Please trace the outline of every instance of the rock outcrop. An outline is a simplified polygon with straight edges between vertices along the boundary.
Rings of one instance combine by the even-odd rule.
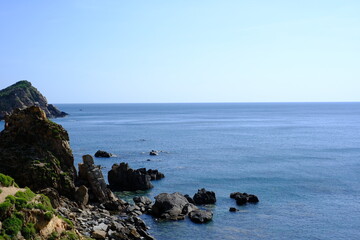
[[[180,220],[184,219],[186,215],[190,213],[192,211],[197,209],[198,208],[194,205],[188,202],[188,200],[181,194],[177,192],[170,194],[166,193],[162,193],[156,196],[155,199],[156,200],[153,206],[152,207],[152,216],[160,218],[170,220]]]
[[[108,210],[119,210],[122,203],[116,198],[110,189],[108,189],[107,185],[104,179],[100,166],[95,165],[93,159],[91,155],[83,155],[83,163],[79,163],[79,172],[78,183],[87,186],[87,189],[89,189],[89,199],[94,202],[103,203],[108,208],[112,208]],[[80,194],[82,195],[86,195],[85,190],[83,190],[84,194]],[[81,201],[81,195],[79,200]]]
[[[216,201],[216,197],[215,193],[211,191],[207,191],[206,189],[202,188],[201,190],[200,188],[196,194],[195,193],[193,199],[195,203],[195,204],[199,205],[206,204],[214,204]]]
[[[17,109],[9,116],[5,116],[5,128],[0,134],[0,166],[1,172],[14,178],[21,187],[27,186],[36,191],[48,188],[56,189],[59,194],[66,196],[72,199],[74,195],[75,189],[74,181],[76,178],[76,173],[72,151],[69,144],[69,137],[67,131],[61,126],[47,119],[45,112],[38,107],[33,106],[22,110]]]
[[[231,198],[235,199],[237,204],[239,205],[243,205],[247,203],[255,203],[259,202],[259,200],[257,196],[252,194],[243,193],[237,192],[235,192],[230,194],[230,198]]]
[[[126,191],[147,190],[153,188],[153,186],[150,181],[153,180],[159,180],[165,176],[157,170],[151,170],[153,169],[146,170],[146,168],[142,168],[135,170],[129,167],[130,166],[126,163],[123,162],[119,164],[114,164],[108,174],[108,178],[109,186],[112,190],[117,191]]]
[[[0,120],[4,119],[5,116],[10,114],[16,109],[23,109],[27,107],[33,106],[37,106],[41,108],[49,118],[62,117],[66,116],[68,114],[59,110],[54,106],[52,104],[48,104],[46,99],[36,88],[32,86],[30,82],[26,81],[20,81],[0,91]]]

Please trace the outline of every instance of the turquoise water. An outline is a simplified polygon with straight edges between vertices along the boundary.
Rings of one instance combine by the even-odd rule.
[[[188,220],[175,222],[157,222],[147,215],[142,217],[151,228],[150,232],[159,240],[172,239],[360,239],[360,136],[360,103],[261,103],[227,104],[80,104],[58,105],[61,110],[70,113],[69,117],[55,120],[69,131],[72,148],[77,164],[83,154],[93,154],[99,149],[115,153],[117,157],[106,159],[96,159],[96,163],[104,166],[105,176],[113,163],[128,162],[132,168],[142,167],[159,169],[167,177],[162,180],[155,182],[152,190],[142,193],[152,198],[162,192],[179,192],[192,195],[200,188],[205,188],[216,192],[218,201],[215,206],[208,206],[214,213],[214,221],[205,225],[194,224]],[[236,206],[235,201],[229,198],[229,194],[236,191],[246,192],[258,195],[260,203],[256,205],[237,206],[241,211],[233,214],[228,211],[229,207]],[[158,156],[149,156],[148,152],[153,149],[166,151]],[[119,193],[122,197],[131,198],[131,193]]]

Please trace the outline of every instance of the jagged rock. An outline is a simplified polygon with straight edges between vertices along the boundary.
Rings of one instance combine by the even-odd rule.
[[[156,168],[155,170],[150,169],[145,172],[149,175],[150,175],[152,181],[153,180],[159,180],[165,177],[163,173],[159,172]]]
[[[189,213],[189,216],[190,220],[196,223],[204,223],[208,222],[212,220],[213,214],[212,212],[207,210],[202,210],[198,209]]]
[[[257,196],[252,194],[243,193],[239,192],[235,192],[230,194],[230,198],[231,198],[235,199],[237,204],[239,205],[243,205],[247,203],[255,203],[259,202],[259,200]]]
[[[150,175],[147,174],[146,169],[142,168],[143,169],[134,170],[129,167],[127,163],[122,162],[120,165],[114,164],[108,174],[109,187],[113,190],[125,191],[146,190],[152,188],[153,186],[150,181],[151,179]]]
[[[105,152],[107,151],[98,150],[95,154],[94,156],[100,158],[109,158],[113,155],[111,153]]]
[[[69,143],[69,137],[67,131],[59,125],[47,119],[45,112],[38,107],[30,107],[23,110],[16,110],[9,116],[5,117],[5,128],[0,134],[0,166],[1,172],[14,178],[17,183],[23,187],[27,186],[36,192],[46,188],[54,188],[62,195],[73,198],[75,190],[74,181],[76,177],[76,171],[74,165],[74,160]]]
[[[80,187],[76,188],[75,195],[75,200],[82,206],[88,205],[87,204],[89,200],[88,188],[86,186],[82,185]]]
[[[207,191],[206,189],[202,188],[203,189],[199,189],[197,193],[194,195],[193,199],[195,203],[196,204],[200,205],[203,204],[214,204],[216,202],[216,198],[215,193],[211,191]]]
[[[185,197],[181,194],[176,192],[171,194],[166,193],[162,193],[156,196],[155,199],[156,200],[153,206],[152,207],[152,216],[170,220],[179,220],[184,219],[184,217],[188,214],[190,209],[194,211],[195,206],[191,206],[190,204]]]
[[[36,88],[32,86],[30,82],[26,81],[20,81],[0,91],[0,120],[4,119],[5,116],[10,114],[16,109],[23,109],[32,106],[37,106],[41,108],[49,118],[56,117],[63,117],[69,114],[59,110],[54,106],[52,104],[48,104],[46,99]]]
[[[114,202],[118,201],[114,195],[111,190],[107,188],[107,185],[105,181],[100,167],[94,164],[94,161],[91,155],[83,155],[83,163],[79,163],[79,181],[83,183],[89,188],[89,192],[91,191],[92,200],[102,203],[110,201]]]

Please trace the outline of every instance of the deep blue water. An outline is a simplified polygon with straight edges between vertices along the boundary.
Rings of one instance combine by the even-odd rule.
[[[104,176],[110,170],[113,163],[128,162],[132,168],[144,167],[158,169],[166,175],[164,179],[153,183],[155,187],[148,192],[142,193],[152,198],[162,192],[179,192],[192,195],[200,188],[204,187],[209,190],[215,191],[218,199],[216,205],[207,207],[214,211],[214,218],[211,223],[204,225],[194,224],[188,220],[175,222],[155,222],[150,216],[142,216],[151,228],[150,232],[159,240],[172,239],[360,239],[360,136],[360,103],[228,103],[226,104],[79,104],[57,105],[62,110],[71,114],[67,118],[54,120],[68,130],[74,155],[77,163],[81,161],[81,156],[85,154],[93,154],[99,149],[108,151],[119,156],[108,159],[96,159],[96,163],[105,167]],[[234,200],[229,198],[229,194],[236,191],[252,193],[258,195],[260,202],[256,205],[237,206],[241,212],[229,213],[228,208],[236,205]],[[148,156],[151,149],[167,151],[157,156]],[[131,199],[132,193],[120,193],[119,196]]]

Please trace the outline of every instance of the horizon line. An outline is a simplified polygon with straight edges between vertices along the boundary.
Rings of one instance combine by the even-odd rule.
[[[72,103],[49,103],[52,104],[250,104],[254,103],[255,104],[260,103],[265,104],[270,103],[268,104],[275,103],[325,103],[360,103],[360,101],[291,101],[287,102],[279,101],[270,102],[254,101],[250,101],[248,102],[102,102],[98,103],[94,102]]]

